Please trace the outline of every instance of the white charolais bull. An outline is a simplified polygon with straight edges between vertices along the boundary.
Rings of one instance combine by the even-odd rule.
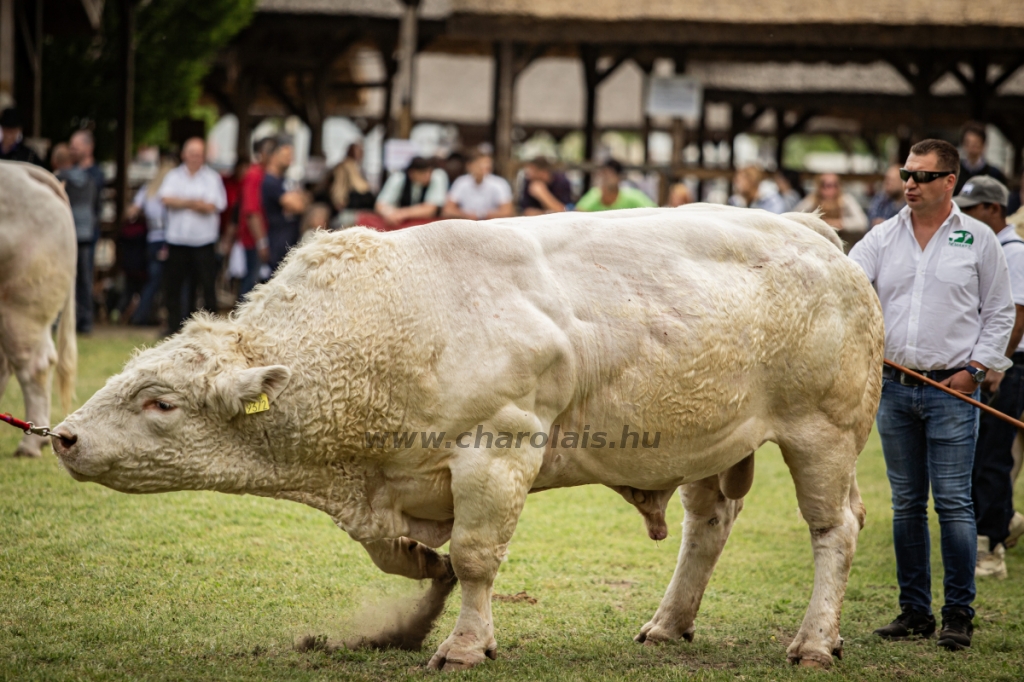
[[[362,229],[320,234],[292,254],[270,283],[261,287],[230,321],[198,317],[173,339],[138,355],[82,408],[58,427],[57,452],[73,477],[133,493],[202,489],[296,500],[326,512],[387,572],[443,583],[455,571],[463,599],[456,626],[429,662],[433,668],[470,668],[496,652],[491,606],[492,586],[529,491],[587,484],[612,486],[645,514],[651,536],[663,536],[663,507],[678,486],[686,512],[678,567],[661,605],[636,639],[650,643],[692,637],[697,607],[750,484],[753,452],[766,441],[778,442],[795,482],[800,508],[811,529],[816,573],[809,611],[788,652],[792,662],[828,666],[840,645],[839,616],[863,511],[855,479],[855,460],[868,437],[880,394],[884,329],[878,299],[859,267],[844,257],[833,230],[813,216],[696,205],[678,209],[652,209],[473,222],[445,221],[386,235]],[[370,446],[367,434],[416,432],[420,437],[391,448]],[[605,433],[604,445],[547,439],[556,427],[562,433]],[[515,442],[476,438],[480,434],[512,434]],[[450,559],[431,550],[450,540]],[[639,438],[618,438],[625,427]]]
[[[77,348],[75,334],[74,290],[77,242],[71,211],[62,185],[52,174],[34,165],[2,161],[0,165],[0,392],[1,396],[12,373],[16,376],[24,396],[26,420],[41,426],[50,426],[52,371],[55,367],[63,410],[70,411],[77,361]],[[40,436],[25,434],[15,452],[16,456],[38,457],[49,440]],[[59,316],[56,348],[51,335],[51,328]]]

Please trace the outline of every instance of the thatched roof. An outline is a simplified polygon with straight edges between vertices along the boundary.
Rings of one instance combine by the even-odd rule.
[[[883,24],[913,26],[955,26],[974,25],[1010,27],[1024,27],[1024,2],[1001,0],[861,0],[855,2],[837,2],[833,0],[724,0],[709,1],[677,0],[544,0],[450,0],[452,14],[519,17],[545,20],[622,21],[644,21],[653,20],[753,24]]]

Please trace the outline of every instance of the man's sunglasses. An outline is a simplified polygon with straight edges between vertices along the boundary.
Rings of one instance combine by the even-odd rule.
[[[900,178],[904,182],[908,181],[912,177],[917,184],[923,184],[928,183],[955,173],[954,171],[911,171],[902,167],[899,171]]]

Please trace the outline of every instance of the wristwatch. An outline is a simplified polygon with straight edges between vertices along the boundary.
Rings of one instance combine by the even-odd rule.
[[[981,384],[985,379],[987,375],[986,370],[982,369],[969,365],[965,369],[971,374],[973,379],[976,384]]]

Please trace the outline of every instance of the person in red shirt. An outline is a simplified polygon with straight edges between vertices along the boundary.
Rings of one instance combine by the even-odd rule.
[[[245,251],[246,261],[246,275],[240,282],[239,296],[240,300],[253,289],[259,281],[259,273],[262,265],[268,263],[270,257],[265,215],[262,200],[262,187],[266,165],[278,145],[272,136],[258,141],[255,146],[252,163],[242,180],[240,191],[240,204],[238,223],[238,240]]]

